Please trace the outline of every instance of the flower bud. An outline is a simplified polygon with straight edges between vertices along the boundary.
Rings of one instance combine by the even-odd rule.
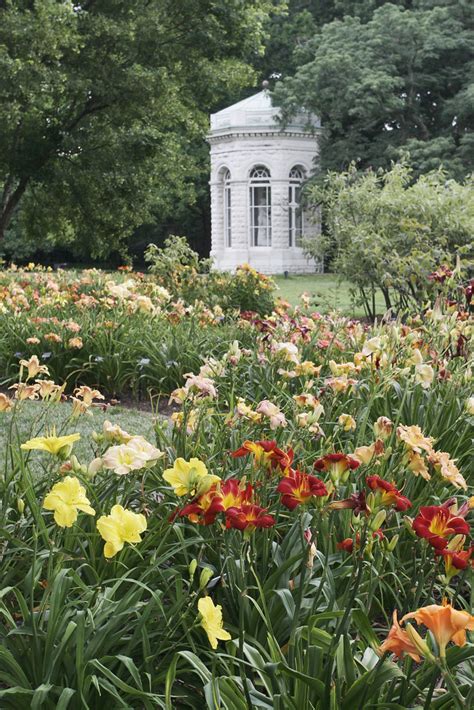
[[[204,567],[201,573],[199,582],[199,586],[200,590],[204,589],[213,575],[213,570],[207,567]]]
[[[193,559],[190,563],[188,567],[188,570],[191,583],[192,582],[194,577],[195,572],[197,568],[197,564],[198,564],[196,559]]]
[[[384,522],[386,518],[387,514],[387,510],[380,510],[375,516],[370,523],[369,526],[371,530],[375,531],[379,530],[379,529]]]
[[[407,622],[405,629],[411,641],[416,648],[419,654],[423,656],[427,659],[434,663],[435,659],[426,642],[411,624]]]
[[[23,514],[25,508],[25,504],[23,500],[24,499],[18,498],[17,501],[17,508],[20,515],[24,515]]]

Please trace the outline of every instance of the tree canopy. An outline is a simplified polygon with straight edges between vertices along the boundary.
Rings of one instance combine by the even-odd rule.
[[[346,3],[334,1],[326,9],[327,22],[315,25],[314,35],[295,50],[292,57],[297,66],[293,76],[283,78],[274,91],[275,100],[282,105],[284,115],[287,119],[303,106],[321,117],[324,128],[321,161],[322,170],[344,170],[353,160],[359,168],[387,166],[405,151],[409,151],[413,165],[421,173],[443,165],[449,174],[460,177],[472,170],[474,158],[474,93],[473,89],[474,57],[474,5],[468,0],[415,0],[404,4],[367,2]],[[321,17],[314,7],[311,19]],[[295,10],[294,23],[302,14]]]
[[[202,155],[191,148],[198,137],[201,142],[207,127],[208,109],[254,79],[249,59],[261,52],[264,21],[273,2],[266,0],[86,0],[80,4],[57,0],[1,0],[0,9],[0,240],[8,230],[41,244],[62,242],[84,255],[106,255],[140,224],[155,219],[155,214],[170,214],[178,199],[191,199],[193,177],[202,170]]]

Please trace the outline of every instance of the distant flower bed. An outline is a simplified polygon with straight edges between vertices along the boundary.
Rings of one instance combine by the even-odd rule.
[[[279,708],[469,707],[471,699],[474,619],[472,614],[474,402],[472,386],[473,319],[469,312],[440,299],[423,313],[371,326],[339,316],[313,313],[306,299],[295,310],[281,303],[265,317],[251,310],[226,315],[217,308],[173,301],[151,280],[131,274],[111,279],[106,274],[85,272],[77,276],[2,273],[3,312],[2,359],[11,341],[22,345],[8,363],[11,380],[0,397],[0,422],[9,439],[1,485],[2,504],[0,706],[27,707],[43,698],[46,707]],[[90,456],[77,454],[78,420],[104,401],[97,373],[107,373],[118,386],[120,368],[168,390],[175,412],[155,422],[155,442],[108,421],[90,437]],[[167,337],[180,338],[173,375],[159,369],[155,353]],[[117,370],[87,367],[77,359],[86,347],[91,358],[115,359]],[[19,432],[24,412],[34,398],[38,414],[27,436]],[[48,422],[70,398],[70,415],[55,431]],[[69,390],[56,374],[59,364],[70,374]],[[69,346],[69,335],[83,340],[82,349]]]

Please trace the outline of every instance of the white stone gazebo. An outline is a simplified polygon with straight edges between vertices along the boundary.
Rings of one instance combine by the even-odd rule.
[[[208,139],[211,149],[211,175],[212,257],[217,268],[224,270],[234,270],[239,264],[247,263],[266,274],[291,273],[309,273],[320,269],[320,265],[306,258],[301,247],[301,237],[315,237],[319,232],[319,225],[310,220],[300,207],[301,185],[312,173],[318,153],[317,137],[319,122],[313,118],[310,131],[308,116],[300,115],[283,129],[278,122],[279,109],[272,106],[269,92],[264,90],[212,115]]]

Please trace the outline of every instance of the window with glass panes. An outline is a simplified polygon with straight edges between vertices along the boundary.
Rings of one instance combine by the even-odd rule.
[[[250,245],[257,247],[270,247],[272,240],[271,209],[271,195],[270,172],[265,166],[257,166],[250,172]]]

